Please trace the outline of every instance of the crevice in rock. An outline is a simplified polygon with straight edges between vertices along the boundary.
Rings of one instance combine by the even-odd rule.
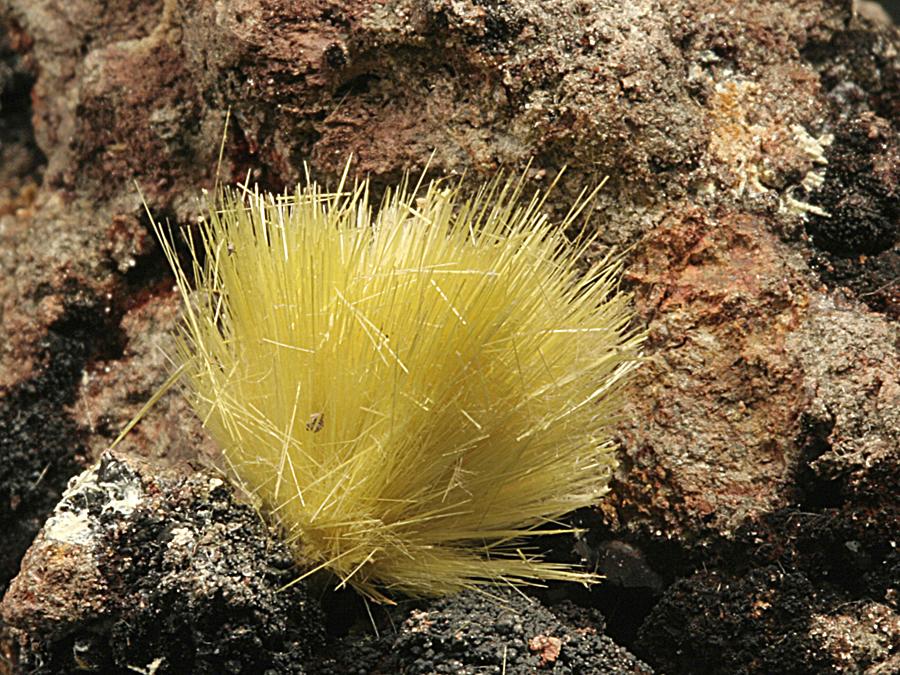
[[[7,192],[11,196],[27,182],[40,183],[46,158],[36,144],[32,120],[31,92],[35,82],[37,67],[31,55],[32,39],[14,19],[6,15],[0,9],[0,198]]]
[[[38,346],[36,359],[40,362],[35,376],[8,388],[0,388],[0,531],[5,532],[4,545],[0,551],[0,589],[17,573],[20,559],[60,497],[69,479],[81,469],[85,452],[84,439],[87,432],[76,423],[67,409],[75,400],[83,370],[95,361],[121,358],[125,342],[118,326],[118,318],[107,314],[102,304],[95,301],[71,306],[58,320],[51,324]]]
[[[843,500],[840,481],[818,475],[813,466],[816,460],[831,449],[829,437],[834,427],[834,420],[830,418],[818,419],[805,414],[801,419],[801,433],[797,443],[801,450],[797,471],[797,488],[800,494],[801,507],[808,510],[815,510],[842,506]]]

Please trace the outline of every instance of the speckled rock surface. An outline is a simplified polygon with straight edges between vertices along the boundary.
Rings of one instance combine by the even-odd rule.
[[[565,674],[588,673],[653,673],[649,667],[603,634],[603,617],[563,606],[556,615],[538,602],[513,591],[499,589],[488,595],[467,591],[453,597],[433,602],[425,609],[413,609],[395,635],[379,639],[347,640],[336,656],[316,660],[313,672],[358,674],[387,673],[474,675],[478,673],[528,674],[544,670]]]
[[[76,670],[170,673],[304,672],[303,664],[323,640],[321,616],[301,583],[279,592],[296,574],[285,548],[267,541],[266,530],[251,507],[236,505],[223,479],[202,472],[188,476],[172,471],[162,471],[121,455],[107,453],[91,468],[74,478],[26,556],[21,574],[13,581],[0,607],[1,614],[23,646],[21,667],[29,672],[72,672]]]
[[[594,511],[576,516],[590,531],[578,542],[553,542],[554,555],[585,558],[610,574],[610,582],[591,593],[550,589],[605,612],[607,634],[665,672],[690,672],[686,656],[667,652],[675,630],[693,650],[727,639],[707,672],[766,672],[768,661],[750,658],[759,640],[776,641],[800,671],[895,671],[896,646],[877,634],[896,614],[900,391],[900,244],[898,238],[900,155],[900,36],[889,22],[861,17],[850,0],[798,0],[789,3],[692,0],[622,2],[450,0],[236,0],[132,0],[0,0],[0,527],[7,535],[0,554],[0,586],[16,576],[23,555],[72,477],[93,462],[168,375],[164,352],[178,309],[134,181],[155,218],[187,225],[197,216],[199,189],[213,186],[226,112],[231,109],[219,177],[278,189],[303,175],[304,161],[324,181],[335,180],[352,152],[354,172],[371,175],[376,191],[429,160],[430,174],[461,175],[470,186],[502,166],[527,171],[534,186],[545,186],[569,165],[547,209],[560,214],[582,188],[610,175],[588,226],[599,230],[598,249],[629,245],[627,282],[650,337],[628,414],[619,427],[623,460],[611,495]],[[204,465],[216,454],[176,391],[164,398],[128,439],[123,451],[150,458],[151,466]],[[725,622],[701,622],[696,607],[719,604],[730,612]],[[777,611],[755,624],[751,604],[763,594]],[[0,671],[19,657],[0,628]],[[352,653],[352,639],[330,630],[335,645]],[[408,645],[400,635],[372,649]],[[398,626],[408,618],[408,607],[390,615]]]
[[[893,672],[900,640],[900,614],[881,603],[859,602],[842,604],[837,612],[834,598],[799,572],[786,573],[777,567],[762,567],[739,579],[723,577],[715,573],[697,575],[674,584],[663,601],[653,610],[643,628],[639,640],[654,646],[656,662],[664,672],[764,672],[821,673]]]

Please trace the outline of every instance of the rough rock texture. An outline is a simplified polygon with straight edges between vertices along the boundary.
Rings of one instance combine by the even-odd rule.
[[[723,577],[717,573],[701,574],[676,582],[649,616],[641,631],[640,641],[653,645],[655,662],[665,672],[703,672],[884,673],[895,672],[900,641],[900,614],[883,604],[864,602],[836,604],[835,599],[800,573],[787,573],[777,567],[760,567],[739,579]]]
[[[604,627],[602,616],[584,616],[584,612],[573,612],[575,620],[567,623],[564,610],[559,617],[535,601],[509,590],[499,590],[489,596],[470,591],[433,603],[425,610],[413,609],[395,636],[348,641],[336,655],[316,661],[313,673],[388,673],[473,675],[483,673],[525,674],[545,670],[563,674],[598,673],[651,673],[652,669],[601,633]]]
[[[2,178],[0,189],[0,211],[5,215],[25,206],[34,193],[34,179],[39,176],[44,159],[36,145],[31,124],[31,112],[29,97],[35,79],[36,61],[28,55],[31,48],[31,37],[14,22],[3,16],[0,20],[3,29],[0,35],[0,163]]]
[[[200,472],[188,477],[174,471],[164,472],[108,452],[92,467],[74,479],[23,561],[23,571],[12,583],[2,603],[2,615],[24,647],[21,666],[31,672],[70,672],[81,669],[120,672],[186,673],[304,672],[303,663],[322,640],[320,619],[302,584],[278,592],[296,574],[285,547],[267,542],[265,528],[252,508],[236,505],[223,479]]]
[[[582,188],[610,175],[588,226],[600,230],[598,248],[630,245],[627,281],[650,337],[627,417],[621,422],[622,464],[613,491],[596,512],[577,515],[589,529],[577,553],[610,574],[610,582],[592,593],[551,588],[606,613],[606,633],[664,672],[688,672],[694,655],[712,672],[771,672],[775,655],[756,646],[776,643],[797,671],[895,671],[897,646],[883,634],[897,619],[900,421],[900,243],[898,237],[900,154],[900,36],[890,23],[858,17],[850,0],[608,2],[511,0],[235,0],[130,0],[0,0],[0,526],[7,535],[0,556],[0,585],[15,576],[22,555],[73,475],[96,459],[166,377],[165,345],[178,312],[161,256],[148,228],[136,180],[154,217],[188,225],[197,215],[197,194],[216,180],[252,180],[276,189],[303,176],[305,162],[324,181],[335,180],[352,152],[354,172],[371,175],[377,192],[409,169],[445,175],[463,174],[469,186],[502,166],[528,171],[534,186],[545,186],[569,165],[547,208],[560,214]],[[212,456],[194,418],[174,391],[134,430],[122,450],[150,458],[154,467]],[[55,652],[40,641],[62,621],[78,631],[79,614],[28,623],[22,662]],[[358,642],[377,651],[415,647],[407,623],[395,638]],[[0,670],[18,658],[0,631]],[[90,602],[106,603],[106,589],[95,583]],[[553,554],[572,557],[572,542],[561,542]],[[229,108],[222,165],[216,161]],[[553,653],[555,642],[545,640],[534,653]],[[35,572],[32,552],[19,578]],[[420,609],[452,617],[453,608]],[[718,622],[702,615],[721,606]],[[353,637],[339,646],[353,654]]]

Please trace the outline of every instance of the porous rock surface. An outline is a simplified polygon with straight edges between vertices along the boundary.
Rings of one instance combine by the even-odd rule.
[[[567,613],[561,612],[562,619],[534,600],[506,588],[487,594],[470,591],[431,603],[426,609],[413,609],[395,635],[346,640],[336,654],[316,661],[312,673],[339,673],[365,675],[369,673],[390,673],[467,675],[507,673],[521,675],[546,670],[562,674],[601,673],[648,674],[653,672],[649,667],[603,634],[603,616],[585,616],[585,612],[574,612],[574,621],[567,621]]]
[[[253,508],[236,505],[224,479],[200,471],[189,476],[174,470],[156,470],[141,461],[106,452],[95,465],[73,479],[23,560],[23,570],[12,582],[2,604],[2,617],[22,646],[20,666],[29,672],[71,672],[75,671],[179,673],[305,672],[303,665],[323,638],[320,614],[300,583],[281,591],[297,573],[285,546],[268,541],[265,529]]]
[[[247,178],[277,190],[303,176],[305,162],[319,179],[334,181],[352,153],[354,173],[371,176],[377,193],[408,170],[480,180],[502,166],[527,171],[534,186],[545,186],[568,166],[547,208],[561,214],[582,188],[610,175],[588,225],[601,231],[597,249],[629,245],[627,278],[639,319],[648,326],[647,358],[619,432],[623,460],[610,496],[595,511],[577,516],[590,529],[576,550],[611,576],[606,586],[576,599],[607,614],[607,631],[653,668],[688,673],[701,658],[706,672],[771,672],[778,664],[758,644],[778,644],[794,672],[896,671],[900,424],[900,246],[898,242],[900,155],[900,40],[896,27],[860,16],[851,0],[564,2],[469,0],[132,0],[1,0],[0,9],[0,526],[0,585],[46,570],[46,581],[65,580],[65,560],[24,553],[74,475],[92,464],[166,377],[165,347],[177,314],[176,299],[141,203],[157,218],[187,225],[197,216],[200,189]],[[91,606],[107,607],[113,590],[88,574],[82,608],[70,603],[23,621],[15,584],[3,604],[17,632],[0,628],[0,671],[56,651],[64,624],[76,634]],[[151,458],[149,473],[213,454],[185,403],[174,393],[162,400],[122,446],[123,453]],[[395,642],[373,642],[373,649],[412,649],[401,628]],[[48,596],[66,598],[64,587],[46,586]]]

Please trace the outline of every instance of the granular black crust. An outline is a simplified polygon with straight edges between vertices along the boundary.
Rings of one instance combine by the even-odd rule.
[[[900,222],[900,150],[897,143],[897,122],[900,111],[900,72],[893,45],[896,33],[893,27],[878,31],[858,27],[835,33],[828,43],[812,42],[805,50],[805,55],[821,74],[823,86],[832,105],[834,141],[827,152],[828,165],[823,186],[814,193],[812,201],[830,215],[811,215],[806,229],[814,243],[810,264],[829,287],[846,289],[872,309],[895,318],[900,317],[900,290],[897,285],[900,274],[900,250],[897,245]]]
[[[867,507],[850,507],[843,509],[825,509],[814,512],[791,508],[768,514],[747,521],[738,528],[734,535],[731,572],[737,575],[743,575],[748,568],[776,566],[780,569],[798,571],[820,588],[828,588],[844,602],[855,600],[884,600],[900,574],[900,554],[891,541],[896,523],[900,521],[900,509],[882,508],[877,514]]]
[[[830,606],[828,594],[817,588],[801,573],[785,573],[776,566],[751,570],[744,578],[729,577],[714,573],[702,573],[676,582],[653,611],[641,630],[637,643],[653,653],[655,666],[664,672],[729,673],[808,673],[835,672],[826,656],[818,654],[808,635],[810,614]]]
[[[811,267],[828,286],[847,289],[852,295],[873,310],[895,319],[900,319],[900,246],[895,246],[879,254],[871,256],[843,257],[831,254],[826,251],[816,251],[810,261]]]
[[[82,667],[105,673],[130,673],[137,667],[157,673],[302,673],[311,652],[324,642],[320,609],[308,600],[304,583],[279,591],[298,574],[284,545],[270,537],[255,510],[236,502],[229,487],[220,479],[204,474],[148,473],[141,464],[107,453],[92,471],[79,478],[79,484],[68,492],[53,516],[69,513],[88,523],[89,539],[79,541],[99,579],[89,592],[99,608],[74,626],[54,623],[50,614],[42,621],[20,628],[21,668],[38,673],[68,673]],[[49,545],[40,537],[37,546]]]
[[[651,668],[603,634],[603,622],[594,615],[588,625],[572,625],[565,622],[538,601],[508,589],[494,588],[485,593],[470,591],[429,603],[410,613],[397,634],[381,638],[352,636],[328,657],[317,661],[310,671],[322,675],[326,673],[371,674],[382,673],[470,675],[489,673],[523,675],[543,671],[564,674],[607,673],[652,673]],[[579,613],[565,607],[565,613],[578,617]]]
[[[817,247],[840,256],[876,255],[891,248],[898,241],[898,224],[900,220],[900,147],[888,122],[870,113],[865,113],[857,117],[841,122],[836,130],[833,143],[827,154],[828,162],[827,178],[821,189],[814,194],[814,203],[828,213],[828,216],[812,215],[806,228]]]
[[[900,149],[897,135],[890,122],[869,112],[857,100],[856,108],[864,112],[847,114],[844,99],[836,99],[834,140],[827,150],[828,164],[823,185],[812,194],[811,202],[827,215],[810,213],[806,228],[810,243],[809,265],[829,287],[843,289],[872,309],[895,319],[900,317],[900,189]]]

